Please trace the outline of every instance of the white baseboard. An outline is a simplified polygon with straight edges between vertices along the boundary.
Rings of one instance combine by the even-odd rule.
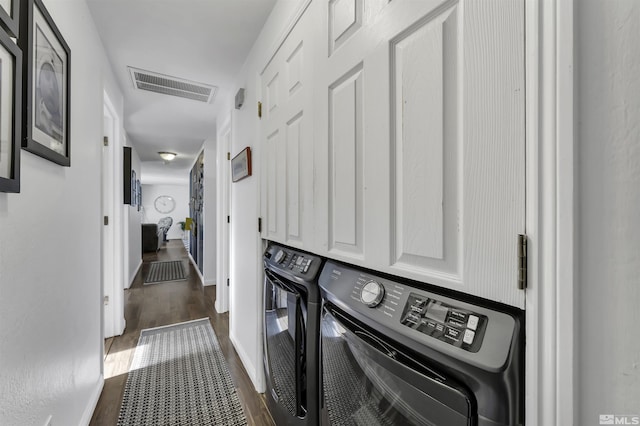
[[[230,332],[229,338],[241,360],[244,367],[248,375],[254,386],[255,390],[259,393],[264,393],[265,391],[263,383],[259,383],[260,380],[257,375],[256,367],[250,358],[246,353],[241,345],[237,341]],[[258,365],[260,368],[262,365],[262,360],[259,360]]]
[[[133,274],[130,278],[127,287],[124,289],[129,289],[133,283],[143,264],[143,260],[141,258],[140,261]]]
[[[200,271],[198,266],[196,262],[193,258],[190,252],[189,254],[189,258],[194,268],[200,279],[201,284],[204,285],[204,278],[201,272]]]
[[[98,382],[95,389],[91,396],[88,404],[84,412],[80,422],[81,425],[89,425],[91,421],[94,412],[96,408],[104,386],[104,376],[101,374]]]
[[[216,280],[206,280],[204,284],[204,286],[215,286],[216,284]]]

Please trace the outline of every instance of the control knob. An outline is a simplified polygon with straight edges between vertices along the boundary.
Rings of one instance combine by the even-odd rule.
[[[283,250],[279,250],[276,254],[274,259],[275,263],[280,263],[284,260],[285,256],[285,252]]]
[[[363,287],[360,294],[360,298],[362,302],[367,306],[372,308],[378,306],[381,302],[384,297],[385,291],[384,286],[376,281],[368,281]]]

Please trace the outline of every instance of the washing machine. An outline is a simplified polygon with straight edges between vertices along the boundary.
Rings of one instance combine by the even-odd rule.
[[[524,424],[524,312],[518,309],[422,283],[382,274],[327,259],[319,280],[323,305],[321,313],[321,420],[323,425],[368,425],[497,426]]]
[[[324,259],[313,254],[275,243],[270,243],[264,254],[264,327],[263,331],[264,343],[264,366],[267,386],[266,395],[267,405],[277,425],[319,425],[320,386],[319,347],[319,323],[321,302],[317,279],[323,266]]]

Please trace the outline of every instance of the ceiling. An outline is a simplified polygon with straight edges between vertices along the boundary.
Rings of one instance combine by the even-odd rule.
[[[124,96],[124,127],[128,136],[127,141],[134,147],[142,162],[142,183],[175,183],[188,181],[188,173],[205,140],[215,135],[216,117],[228,104],[222,102],[233,96],[235,79],[276,0],[87,0],[91,12],[115,74]],[[212,102],[207,103],[135,89],[128,66],[218,87]],[[158,151],[170,151],[179,154],[175,160],[166,164],[159,158]]]

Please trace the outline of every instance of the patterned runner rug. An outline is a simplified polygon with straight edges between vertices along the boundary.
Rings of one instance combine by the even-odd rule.
[[[155,284],[164,282],[186,280],[186,275],[182,261],[162,261],[158,262],[152,262],[150,268],[149,272],[144,282],[145,285],[150,284]]]
[[[142,330],[128,376],[118,422],[118,426],[160,425],[185,425],[245,426],[247,422],[223,354],[208,318],[152,329]]]

